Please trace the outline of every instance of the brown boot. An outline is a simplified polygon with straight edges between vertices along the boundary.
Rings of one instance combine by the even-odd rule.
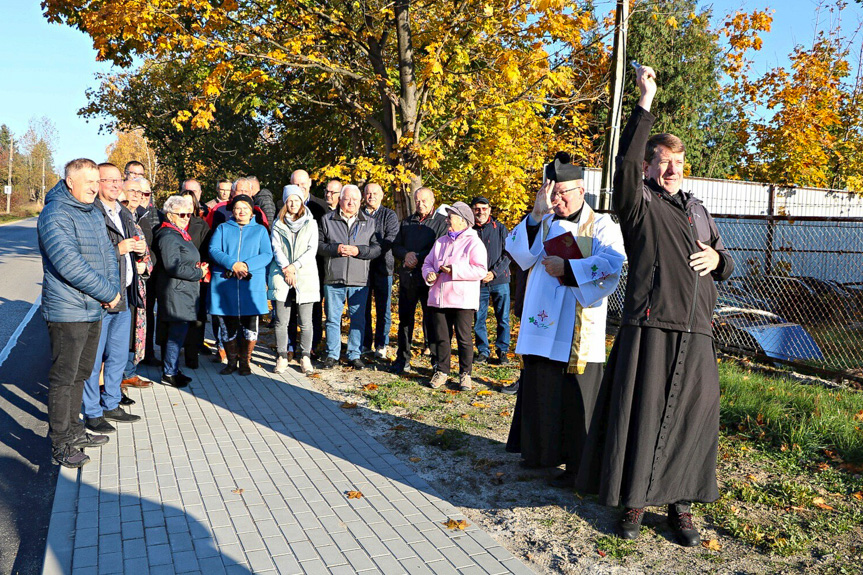
[[[235,338],[234,340],[223,342],[224,350],[227,357],[227,364],[219,373],[223,375],[229,375],[238,370],[238,352],[239,352],[237,339]]]
[[[239,375],[247,376],[251,374],[251,365],[252,353],[255,347],[256,341],[248,341],[244,340],[240,342],[239,363]]]

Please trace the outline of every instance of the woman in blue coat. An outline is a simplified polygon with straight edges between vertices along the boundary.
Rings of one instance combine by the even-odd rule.
[[[239,369],[240,376],[251,374],[251,356],[258,336],[259,316],[268,312],[266,282],[266,270],[273,257],[268,230],[254,220],[254,203],[250,196],[242,194],[235,197],[229,205],[234,218],[217,227],[208,250],[213,265],[212,272],[209,311],[212,315],[223,316],[221,337],[229,363],[220,373],[228,375]]]

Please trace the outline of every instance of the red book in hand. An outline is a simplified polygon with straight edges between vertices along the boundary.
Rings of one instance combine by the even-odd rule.
[[[583,257],[576,240],[572,232],[568,232],[545,241],[543,244],[545,251],[548,256],[556,256],[565,260],[582,259]]]

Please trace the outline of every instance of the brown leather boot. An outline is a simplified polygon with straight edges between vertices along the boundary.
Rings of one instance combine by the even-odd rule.
[[[229,375],[238,370],[238,360],[239,352],[237,339],[235,338],[234,340],[223,342],[223,346],[227,357],[227,364],[219,373],[223,375]]]
[[[244,340],[240,342],[239,361],[239,375],[247,376],[251,374],[251,365],[252,353],[255,347],[256,341],[248,341]]]

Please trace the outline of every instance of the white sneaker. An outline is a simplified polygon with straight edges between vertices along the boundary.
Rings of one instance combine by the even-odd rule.
[[[312,365],[310,357],[306,356],[303,356],[301,362],[301,367],[304,374],[309,375],[314,373],[316,371]]]
[[[390,351],[388,346],[383,346],[385,347],[380,348],[375,351],[375,356],[379,359],[384,360],[388,359],[389,351]]]
[[[287,369],[288,365],[288,359],[285,357],[279,356],[274,369],[274,373],[282,373]]]

